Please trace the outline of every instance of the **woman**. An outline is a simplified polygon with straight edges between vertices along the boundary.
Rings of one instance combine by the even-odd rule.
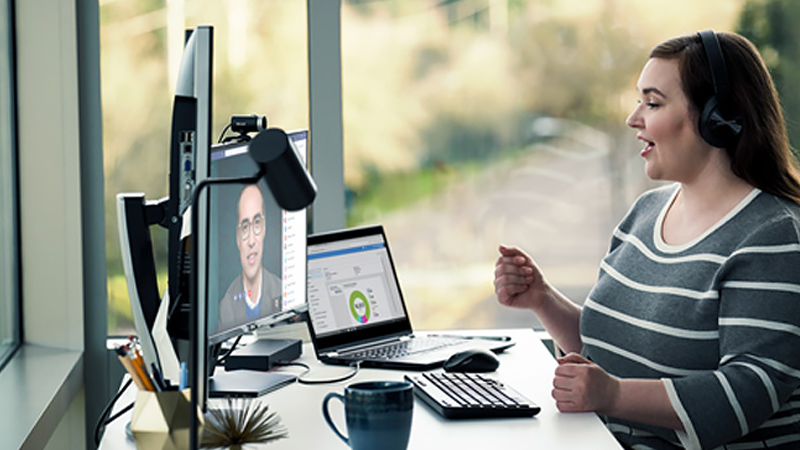
[[[646,174],[653,179],[675,182],[643,194],[614,231],[608,254],[601,263],[598,280],[581,309],[549,284],[530,256],[519,248],[501,246],[495,272],[495,290],[500,304],[533,310],[566,356],[558,360],[552,393],[560,412],[596,411],[621,443],[628,448],[716,448],[723,444],[748,443],[730,448],[800,448],[800,205],[800,182],[795,168],[776,91],[763,61],[751,43],[737,34],[704,32],[665,41],[652,51],[636,85],[641,99],[626,121],[642,142]]]

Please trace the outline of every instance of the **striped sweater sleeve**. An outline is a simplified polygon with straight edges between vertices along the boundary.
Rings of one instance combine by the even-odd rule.
[[[690,376],[664,379],[670,399],[685,428],[685,432],[678,434],[685,448],[712,448],[756,431],[781,408],[800,384],[800,237],[795,220],[790,216],[765,219],[765,223],[751,233],[719,268],[717,290],[719,294],[719,369]],[[771,430],[765,428],[760,430],[764,441],[780,435],[780,424],[775,423]],[[800,449],[800,436],[795,436],[795,443]]]

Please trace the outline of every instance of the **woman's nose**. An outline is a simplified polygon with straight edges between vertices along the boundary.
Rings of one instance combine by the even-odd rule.
[[[626,125],[632,128],[641,128],[642,124],[641,118],[639,114],[639,106],[637,106],[628,116],[625,121]]]

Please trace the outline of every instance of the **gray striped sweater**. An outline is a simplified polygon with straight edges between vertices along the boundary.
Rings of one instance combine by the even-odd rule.
[[[604,417],[609,428],[621,442],[635,449],[715,448],[736,449],[781,448],[800,449],[800,255],[800,206],[756,189],[722,220],[694,241],[678,247],[664,244],[660,231],[664,215],[679,187],[671,184],[643,194],[615,230],[607,256],[602,261],[598,281],[584,304],[580,323],[585,355],[611,374],[623,378],[663,379],[671,402],[686,430],[682,432]]]

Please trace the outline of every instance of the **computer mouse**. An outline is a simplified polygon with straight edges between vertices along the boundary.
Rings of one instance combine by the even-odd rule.
[[[443,364],[443,369],[447,372],[468,372],[472,373],[485,372],[491,372],[497,369],[499,365],[499,361],[495,354],[488,350],[478,349],[471,349],[459,352],[450,356]]]

